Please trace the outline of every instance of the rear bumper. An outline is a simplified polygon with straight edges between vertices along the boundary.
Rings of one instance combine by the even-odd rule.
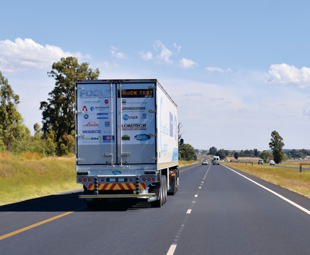
[[[92,198],[90,199],[103,198],[138,198],[143,199],[156,200],[157,198],[156,193],[149,193],[147,194],[97,194],[99,195],[93,194],[89,194],[79,195],[79,198],[82,199],[87,199]]]

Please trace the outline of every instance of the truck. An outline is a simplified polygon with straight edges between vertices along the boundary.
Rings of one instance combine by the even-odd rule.
[[[178,190],[179,184],[178,149],[178,116],[177,105],[164,89],[157,79],[125,79],[116,80],[76,80],[75,85],[75,117],[76,165],[77,183],[82,184],[84,192],[78,196],[85,201],[90,208],[96,203],[105,203],[111,198],[115,199],[120,198],[143,199],[150,203],[152,207],[161,207],[167,200],[167,194],[175,195]]]

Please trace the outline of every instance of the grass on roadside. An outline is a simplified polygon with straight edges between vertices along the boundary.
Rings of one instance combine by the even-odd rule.
[[[310,198],[310,171],[303,171],[300,174],[299,170],[273,167],[257,165],[255,163],[254,165],[241,163],[224,163],[227,165],[262,179],[290,190],[296,192],[309,198]]]
[[[179,167],[180,167],[191,165],[196,164],[200,161],[179,161]]]
[[[40,196],[58,193],[64,191],[72,190],[77,188],[81,188],[81,185],[76,184],[75,161],[73,156],[66,158],[58,157],[60,158],[44,158],[39,155],[29,155],[31,154],[15,156],[9,153],[0,154],[0,205],[19,201]]]

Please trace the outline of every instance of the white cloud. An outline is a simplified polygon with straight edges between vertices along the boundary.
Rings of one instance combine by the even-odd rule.
[[[181,50],[181,46],[176,44],[175,42],[174,44],[175,49],[176,47],[178,54]]]
[[[303,66],[300,70],[294,66],[283,63],[281,64],[275,64],[270,66],[270,70],[269,71],[270,77],[269,81],[270,83],[281,84],[285,85],[290,84],[296,85],[301,88],[310,87],[310,68],[304,67]]]
[[[157,56],[158,62],[161,63],[167,63],[169,64],[174,62],[170,60],[171,55],[172,57],[172,52],[167,48],[165,46],[162,42],[158,40],[154,43],[154,47],[155,51],[160,52]]]
[[[150,52],[146,52],[142,51],[143,52],[139,52],[139,54],[142,58],[142,59],[146,60],[150,60],[154,57],[153,56],[152,52],[148,51]]]
[[[198,66],[198,64],[191,60],[190,59],[182,58],[179,62],[181,66],[182,67],[186,69],[196,67],[194,66]]]
[[[230,72],[232,71],[231,68],[227,68],[226,70],[221,68],[215,67],[206,67],[205,69],[210,72],[218,72],[222,73],[226,72]]]
[[[120,59],[127,59],[126,53],[125,55],[123,52],[119,51],[119,49],[113,46],[112,46],[110,51],[112,56],[115,58]]]
[[[7,72],[16,72],[29,70],[34,69],[45,69],[51,67],[52,63],[60,60],[61,57],[73,56],[80,59],[85,58],[90,58],[90,56],[83,56],[80,52],[76,53],[66,52],[57,46],[47,45],[44,46],[36,42],[31,39],[25,38],[27,39],[16,38],[15,42],[8,40],[0,41],[0,52],[1,70]]]

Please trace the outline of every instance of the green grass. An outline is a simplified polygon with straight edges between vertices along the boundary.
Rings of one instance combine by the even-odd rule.
[[[241,163],[224,163],[227,165],[254,176],[285,188],[298,193],[307,197],[310,198],[310,171],[303,171],[300,174],[299,170],[273,167],[263,166],[255,164],[254,165]]]
[[[181,167],[189,165],[197,164],[199,162],[197,161],[179,161],[179,167]]]
[[[34,159],[28,155],[24,158],[22,156],[15,156],[7,153],[0,155],[0,205],[19,201],[31,198],[33,198],[65,191],[81,188],[81,185],[76,184],[75,161],[73,155],[69,158],[44,158],[38,159],[37,154]]]
[[[69,157],[60,157],[44,158],[43,155],[36,153],[23,153],[20,155],[15,155],[8,153],[2,153],[0,156],[0,205],[16,202],[24,200],[76,189],[82,188],[82,185],[76,183],[75,158],[73,155]],[[193,165],[199,161],[180,161],[180,166]]]

